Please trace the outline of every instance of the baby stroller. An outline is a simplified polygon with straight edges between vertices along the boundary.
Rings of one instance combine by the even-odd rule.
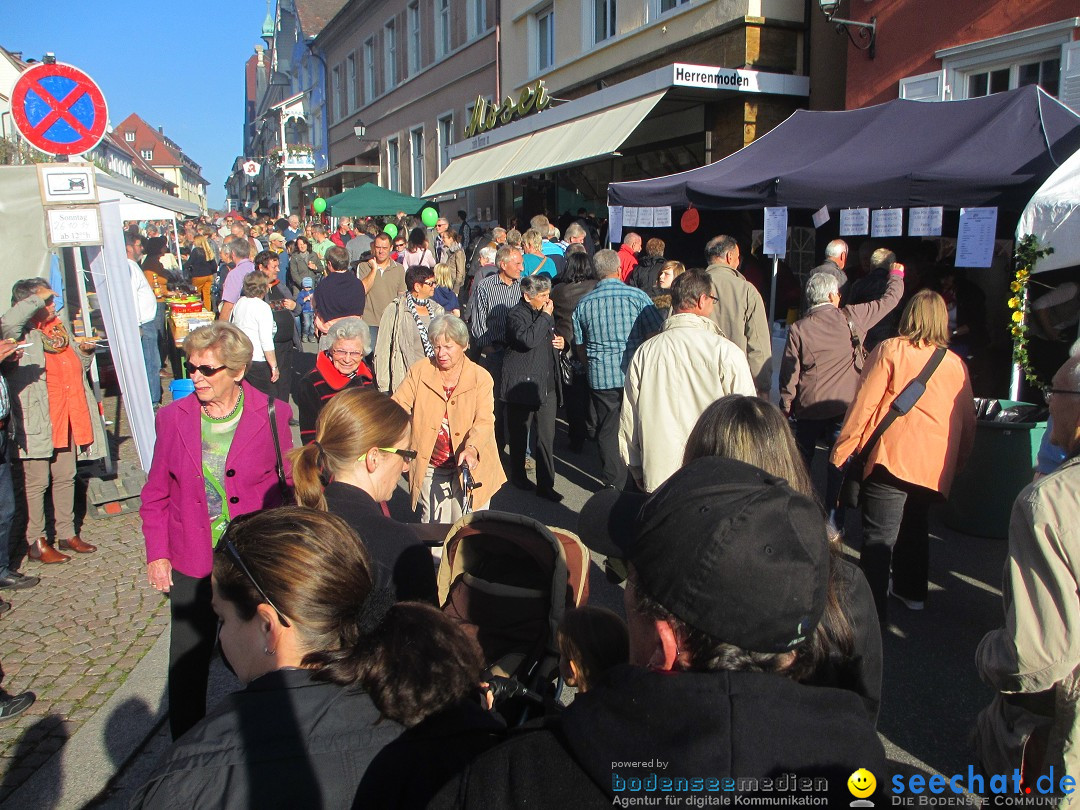
[[[461,622],[477,639],[484,655],[486,674],[512,679],[521,685],[516,694],[524,696],[519,723],[538,710],[540,698],[557,700],[562,684],[558,677],[556,631],[566,609],[587,603],[590,555],[576,535],[551,529],[527,516],[488,510],[463,516],[450,530],[443,552],[438,575],[439,599],[443,612]],[[499,706],[507,720],[517,720],[517,706]]]

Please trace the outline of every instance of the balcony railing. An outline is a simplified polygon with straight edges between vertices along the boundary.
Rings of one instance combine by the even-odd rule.
[[[287,146],[275,154],[280,169],[300,171],[313,171],[315,167],[313,149],[308,146]]]

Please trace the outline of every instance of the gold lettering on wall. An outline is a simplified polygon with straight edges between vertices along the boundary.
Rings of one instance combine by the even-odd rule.
[[[470,138],[522,117],[533,112],[539,112],[551,105],[551,98],[542,79],[535,84],[524,88],[516,100],[508,94],[499,104],[488,103],[483,97],[478,97],[468,124],[464,132],[465,138]]]

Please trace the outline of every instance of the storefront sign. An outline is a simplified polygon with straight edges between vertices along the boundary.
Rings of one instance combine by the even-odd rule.
[[[533,112],[539,112],[550,106],[551,98],[542,79],[533,86],[528,86],[523,89],[516,101],[512,96],[507,95],[501,104],[491,104],[482,97],[478,97],[469,122],[464,131],[465,138],[471,138]]]
[[[805,96],[809,95],[809,78],[805,76],[796,76],[757,71],[675,63],[670,68],[673,73],[671,86],[726,90],[744,93],[761,93]]]

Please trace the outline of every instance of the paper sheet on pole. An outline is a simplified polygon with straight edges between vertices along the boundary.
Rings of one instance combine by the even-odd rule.
[[[890,209],[876,209],[872,213],[871,237],[898,237],[902,236],[903,209],[894,208]]]
[[[909,209],[909,236],[941,236],[942,232],[943,206],[936,207],[919,207]]]
[[[830,215],[827,206],[824,206],[812,215],[812,220],[815,228],[820,228],[830,220]]]
[[[781,257],[786,256],[788,216],[788,207],[765,207],[764,212],[764,223],[763,254]]]
[[[623,228],[632,228],[637,227],[638,221],[639,209],[635,207],[623,207]]]
[[[640,228],[652,228],[654,220],[654,208],[649,207],[638,208],[638,217],[637,226]]]
[[[955,267],[991,267],[995,244],[997,211],[996,207],[984,208],[961,208],[955,258]]]
[[[622,239],[623,215],[623,206],[609,206],[609,238],[612,243],[621,243]]]
[[[869,208],[857,208],[855,209],[843,209],[840,213],[840,236],[848,236],[867,235],[869,231]]]
[[[654,208],[654,227],[658,228],[665,227],[671,227],[672,221],[672,213],[671,206],[664,206]]]

